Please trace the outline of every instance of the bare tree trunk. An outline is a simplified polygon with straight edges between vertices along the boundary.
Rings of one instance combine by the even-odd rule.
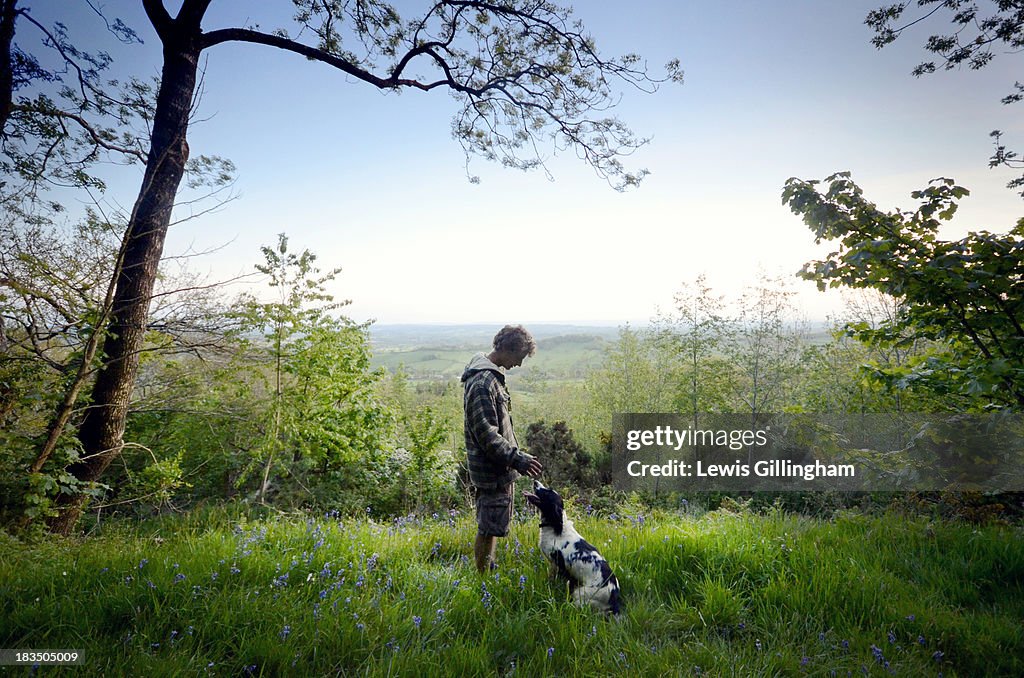
[[[13,66],[11,54],[12,43],[15,32],[16,8],[17,0],[0,0],[0,133],[1,135],[12,110],[13,102]]]
[[[151,144],[144,180],[128,226],[123,264],[118,276],[109,325],[103,347],[104,363],[92,391],[92,403],[78,431],[85,457],[68,469],[80,482],[96,481],[122,450],[126,418],[146,329],[150,303],[176,194],[183,176],[188,154],[186,136],[197,76],[199,51],[199,20],[193,24],[180,18],[162,27],[161,35],[164,45],[164,63],[154,119]],[[58,497],[58,515],[50,521],[50,530],[67,536],[74,528],[86,503],[86,494],[62,495]]]

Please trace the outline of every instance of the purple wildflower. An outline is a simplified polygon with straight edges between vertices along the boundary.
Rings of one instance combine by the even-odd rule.
[[[413,622],[415,627],[419,628],[423,619],[420,616],[414,615],[412,619]]]
[[[555,651],[555,647],[549,647],[547,650],[547,656],[549,659],[553,657]]]

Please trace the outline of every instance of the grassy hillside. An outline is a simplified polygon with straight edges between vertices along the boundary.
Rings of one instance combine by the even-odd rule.
[[[286,518],[265,521],[178,517],[132,529],[112,529],[81,543],[27,545],[6,539],[0,573],[0,646],[10,648],[83,648],[85,666],[55,670],[70,675],[488,675],[795,675],[1018,676],[1024,673],[1024,545],[1019,528],[962,526],[890,517],[841,516],[831,523],[779,514],[747,514],[588,516],[580,509],[576,525],[610,560],[621,582],[627,607],[617,620],[606,619],[566,603],[566,588],[550,579],[536,545],[535,517],[520,517],[499,550],[500,570],[481,578],[468,562],[474,530],[471,517],[456,514],[393,521]]]
[[[538,348],[536,355],[509,375],[512,381],[533,376],[546,379],[581,379],[591,370],[600,365],[609,341],[599,334],[569,334],[537,340]],[[488,350],[489,339],[481,343],[458,346],[435,345],[412,348],[374,348],[372,362],[374,367],[382,366],[394,373],[401,364],[412,378],[449,379],[458,378],[474,353]]]

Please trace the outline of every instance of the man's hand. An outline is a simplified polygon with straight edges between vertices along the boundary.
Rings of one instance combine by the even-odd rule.
[[[523,473],[532,478],[539,478],[543,470],[543,466],[537,458],[524,452],[520,452],[525,459],[525,462],[521,461],[517,468],[519,472]]]

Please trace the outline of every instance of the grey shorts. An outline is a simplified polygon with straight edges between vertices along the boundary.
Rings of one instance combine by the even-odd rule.
[[[492,490],[476,489],[476,515],[478,526],[478,535],[504,537],[508,535],[513,503],[514,483],[510,483],[506,486]]]

